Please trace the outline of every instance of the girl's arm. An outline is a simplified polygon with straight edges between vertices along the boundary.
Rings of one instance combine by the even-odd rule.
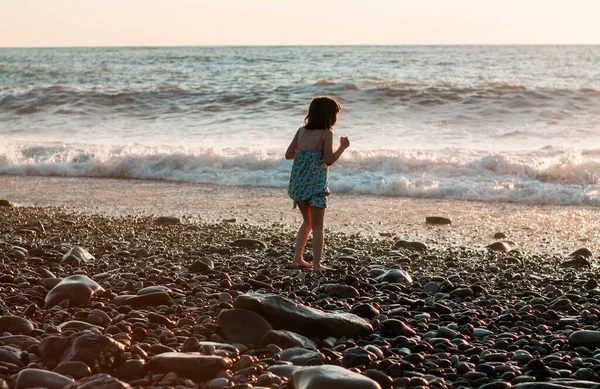
[[[294,159],[295,157],[295,151],[297,147],[298,138],[298,134],[299,130],[298,130],[295,135],[293,139],[288,147],[285,154],[285,158],[288,160]]]
[[[340,145],[334,153],[333,148],[333,132],[328,130],[325,134],[323,147],[324,159],[325,164],[329,165],[333,165],[339,158],[345,150],[350,145],[349,141],[347,137],[340,137]]]

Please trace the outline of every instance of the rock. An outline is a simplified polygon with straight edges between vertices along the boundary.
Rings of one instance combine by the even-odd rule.
[[[356,315],[348,313],[342,313],[326,312],[300,304],[281,296],[272,294],[262,294],[251,292],[237,297],[234,302],[234,308],[254,311],[271,323],[275,329],[284,329],[296,332],[306,336],[317,336],[321,337],[332,336],[343,336],[352,337],[362,334],[369,334],[373,332],[371,324]]]
[[[544,382],[527,382],[519,383],[513,386],[513,389],[558,389],[589,388],[589,389],[597,387],[598,383],[596,382],[576,380],[572,380],[564,379],[566,380],[553,379],[555,380]]]
[[[507,238],[506,234],[501,232],[498,232],[493,235],[494,240],[495,239],[505,239]]]
[[[129,359],[120,365],[115,373],[116,376],[123,379],[128,380],[138,377],[142,377],[146,372],[147,368],[147,364],[145,360],[139,359]]]
[[[394,337],[402,335],[402,336],[411,337],[416,335],[416,331],[406,324],[400,320],[396,319],[386,319],[381,324],[381,331],[384,337]]]
[[[367,377],[338,366],[329,365],[309,367],[296,370],[292,373],[293,384],[295,389],[381,389],[380,385],[375,381]]]
[[[386,271],[383,275],[377,277],[377,280],[380,281],[392,283],[397,283],[412,284],[413,280],[411,276],[405,271],[401,269],[391,269]]]
[[[103,327],[86,322],[75,320],[70,320],[72,321],[65,322],[58,325],[58,326],[61,330],[65,330],[72,329],[77,331],[81,331],[93,329],[98,329],[101,333],[104,329]]]
[[[344,366],[348,368],[360,366],[362,365],[367,366],[373,361],[377,359],[375,354],[361,347],[353,347],[348,349],[344,350],[343,355],[343,360]]]
[[[267,247],[266,243],[263,242],[259,240],[246,238],[241,238],[243,239],[238,239],[232,242],[232,245],[240,247],[251,248],[266,249]]]
[[[65,361],[67,362],[62,362],[52,370],[56,373],[61,374],[66,376],[70,376],[76,379],[79,379],[90,376],[92,373],[90,367],[86,364],[80,361]]]
[[[572,347],[583,346],[592,349],[600,346],[600,331],[586,330],[580,330],[574,332],[569,335],[569,343]]]
[[[24,363],[21,360],[23,354],[22,350],[13,346],[3,345],[0,348],[0,362],[8,363],[14,365],[18,368],[24,367]]]
[[[71,305],[78,305],[89,304],[94,295],[104,292],[104,289],[97,283],[86,276],[82,275],[71,275],[73,276],[66,277],[50,290],[45,299],[45,308],[48,309],[64,300],[68,300]]]
[[[116,378],[111,376],[107,374],[97,374],[92,376],[84,378],[76,382],[69,384],[62,389],[131,389],[132,387],[127,383],[121,381]]]
[[[471,297],[474,295],[474,291],[470,288],[468,287],[464,287],[466,288],[458,288],[451,291],[450,290],[449,296],[452,297],[458,297],[462,298]]]
[[[444,217],[433,216],[429,216],[431,217],[426,217],[426,224],[437,225],[450,225],[452,221],[448,218]]]
[[[489,250],[496,251],[508,252],[508,251],[512,250],[512,246],[506,241],[499,241],[490,244],[485,247],[489,249]]]
[[[367,303],[362,303],[364,304],[359,304],[353,307],[352,309],[352,313],[360,317],[370,319],[380,314],[380,311],[371,304]]]
[[[440,287],[439,283],[432,281],[430,281],[423,286],[423,291],[430,294],[434,294],[438,292],[440,288]]]
[[[94,260],[96,258],[83,248],[79,246],[74,246],[70,251],[63,255],[60,261],[60,264],[66,264],[74,266],[80,266]]]
[[[580,256],[586,258],[591,258],[593,255],[591,251],[587,248],[579,248],[568,255],[569,257]]]
[[[12,335],[10,336],[6,336],[0,337],[0,344],[9,345],[13,345],[18,347],[23,350],[25,350],[34,345],[39,345],[39,340],[30,336],[20,335]]]
[[[326,357],[321,353],[317,351],[304,349],[299,347],[292,347],[294,348],[289,348],[278,353],[279,360],[290,362],[295,365],[299,365],[303,366],[308,364],[313,365],[322,364],[326,362]]]
[[[137,295],[145,295],[155,293],[159,293],[159,292],[171,294],[173,293],[171,289],[165,286],[159,285],[152,285],[154,286],[149,286],[138,290]]]
[[[154,219],[154,224],[161,225],[175,225],[180,224],[180,220],[178,217],[170,216],[161,216]]]
[[[587,258],[583,256],[577,255],[571,257],[571,259],[565,261],[560,264],[559,266],[564,267],[574,267],[578,268],[585,267],[591,267],[591,264]]]
[[[195,353],[188,353],[168,352],[153,356],[150,360],[149,367],[151,371],[162,373],[174,372],[181,376],[193,379],[206,381],[213,378],[219,373],[231,367],[231,359],[215,356],[208,356]]]
[[[32,335],[34,327],[32,323],[27,319],[17,316],[8,315],[0,317],[0,333],[4,333],[7,332],[14,335],[19,334],[28,336]]]
[[[417,251],[423,251],[427,250],[427,246],[423,243],[422,242],[414,241],[399,240],[394,243],[393,249],[397,249],[402,248]]]
[[[42,339],[39,344],[40,356],[45,365],[52,369],[62,362],[77,361],[82,362],[89,366],[94,373],[103,372],[112,372],[116,366],[120,364],[124,356],[124,345],[113,339],[104,335],[97,335],[90,332],[77,332],[68,337],[52,336]]]
[[[209,270],[213,270],[214,268],[214,262],[208,257],[202,257],[194,262],[189,268],[189,271],[196,273],[203,272]]]
[[[266,333],[259,345],[259,348],[264,348],[270,344],[274,344],[284,349],[295,347],[300,347],[306,349],[316,350],[317,348],[316,344],[311,340],[302,335],[298,334],[294,332],[283,330],[272,330]]]
[[[20,371],[17,376],[14,388],[17,389],[40,388],[53,389],[62,389],[67,385],[73,382],[73,379],[64,376],[50,371],[33,368],[27,368]]]
[[[355,298],[361,296],[357,289],[353,287],[348,285],[334,284],[326,284],[323,285],[325,293],[331,296],[343,298]]]
[[[136,306],[140,306],[157,305],[167,303],[172,301],[170,293],[164,292],[156,292],[140,295],[122,295],[118,296],[112,300],[112,303],[118,306],[127,305]]]
[[[253,311],[241,309],[222,310],[217,319],[218,324],[225,335],[226,339],[234,343],[249,344],[258,345],[267,333],[273,329],[270,323],[261,316]]]
[[[0,207],[5,207],[12,208],[15,206],[10,201],[2,199],[0,199]]]

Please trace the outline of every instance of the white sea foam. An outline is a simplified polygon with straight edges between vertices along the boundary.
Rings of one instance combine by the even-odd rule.
[[[554,204],[582,204],[600,206],[600,149],[587,151],[546,148],[533,151],[500,153],[453,149],[413,151],[370,151],[350,150],[330,169],[330,188],[335,192],[431,198]],[[0,140],[0,174],[25,175],[127,178],[179,181],[218,184],[228,186],[254,186],[287,187],[292,162],[282,158],[281,150],[261,151],[246,149],[185,149],[153,148],[131,145],[119,147],[78,144],[74,145],[37,145],[4,141]]]

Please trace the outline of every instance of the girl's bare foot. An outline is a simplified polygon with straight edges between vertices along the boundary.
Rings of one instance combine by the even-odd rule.
[[[301,262],[295,262],[297,261],[292,262],[291,267],[294,269],[305,269],[312,268],[312,264],[303,260],[299,261]]]
[[[327,271],[332,270],[334,269],[321,265],[317,266],[314,266],[312,270],[317,271]]]

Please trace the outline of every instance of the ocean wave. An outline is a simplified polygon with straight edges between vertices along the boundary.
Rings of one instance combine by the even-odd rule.
[[[159,114],[163,111],[171,113],[175,104],[180,114],[200,114],[204,112],[219,112],[249,109],[269,111],[285,111],[309,100],[312,96],[320,94],[334,95],[344,103],[355,104],[372,107],[374,111],[401,106],[405,109],[418,113],[425,109],[435,109],[438,113],[443,112],[450,120],[465,117],[472,119],[500,118],[509,114],[516,116],[529,115],[540,120],[560,120],[580,112],[600,114],[600,91],[588,88],[584,89],[527,88],[523,86],[501,83],[490,83],[479,86],[466,86],[447,84],[422,85],[390,81],[343,83],[322,79],[311,84],[285,85],[259,84],[249,88],[238,89],[216,88],[206,85],[196,85],[162,82],[157,84],[122,87],[98,84],[85,86],[64,84],[17,85],[0,87],[0,114],[6,118],[43,112],[61,108],[66,112],[75,108],[101,114],[112,113],[137,115],[146,113]]]
[[[330,185],[333,192],[395,196],[549,204],[579,204],[600,206],[600,150],[582,151],[547,148],[534,151],[498,154],[461,150],[417,151],[350,151],[331,169]],[[5,142],[0,139],[0,174],[14,175],[96,177],[180,181],[215,184],[227,186],[263,186],[286,188],[292,163],[283,159],[278,151],[227,150],[207,149],[188,150],[182,149],[156,149],[138,146],[111,147],[84,145],[29,145]]]

